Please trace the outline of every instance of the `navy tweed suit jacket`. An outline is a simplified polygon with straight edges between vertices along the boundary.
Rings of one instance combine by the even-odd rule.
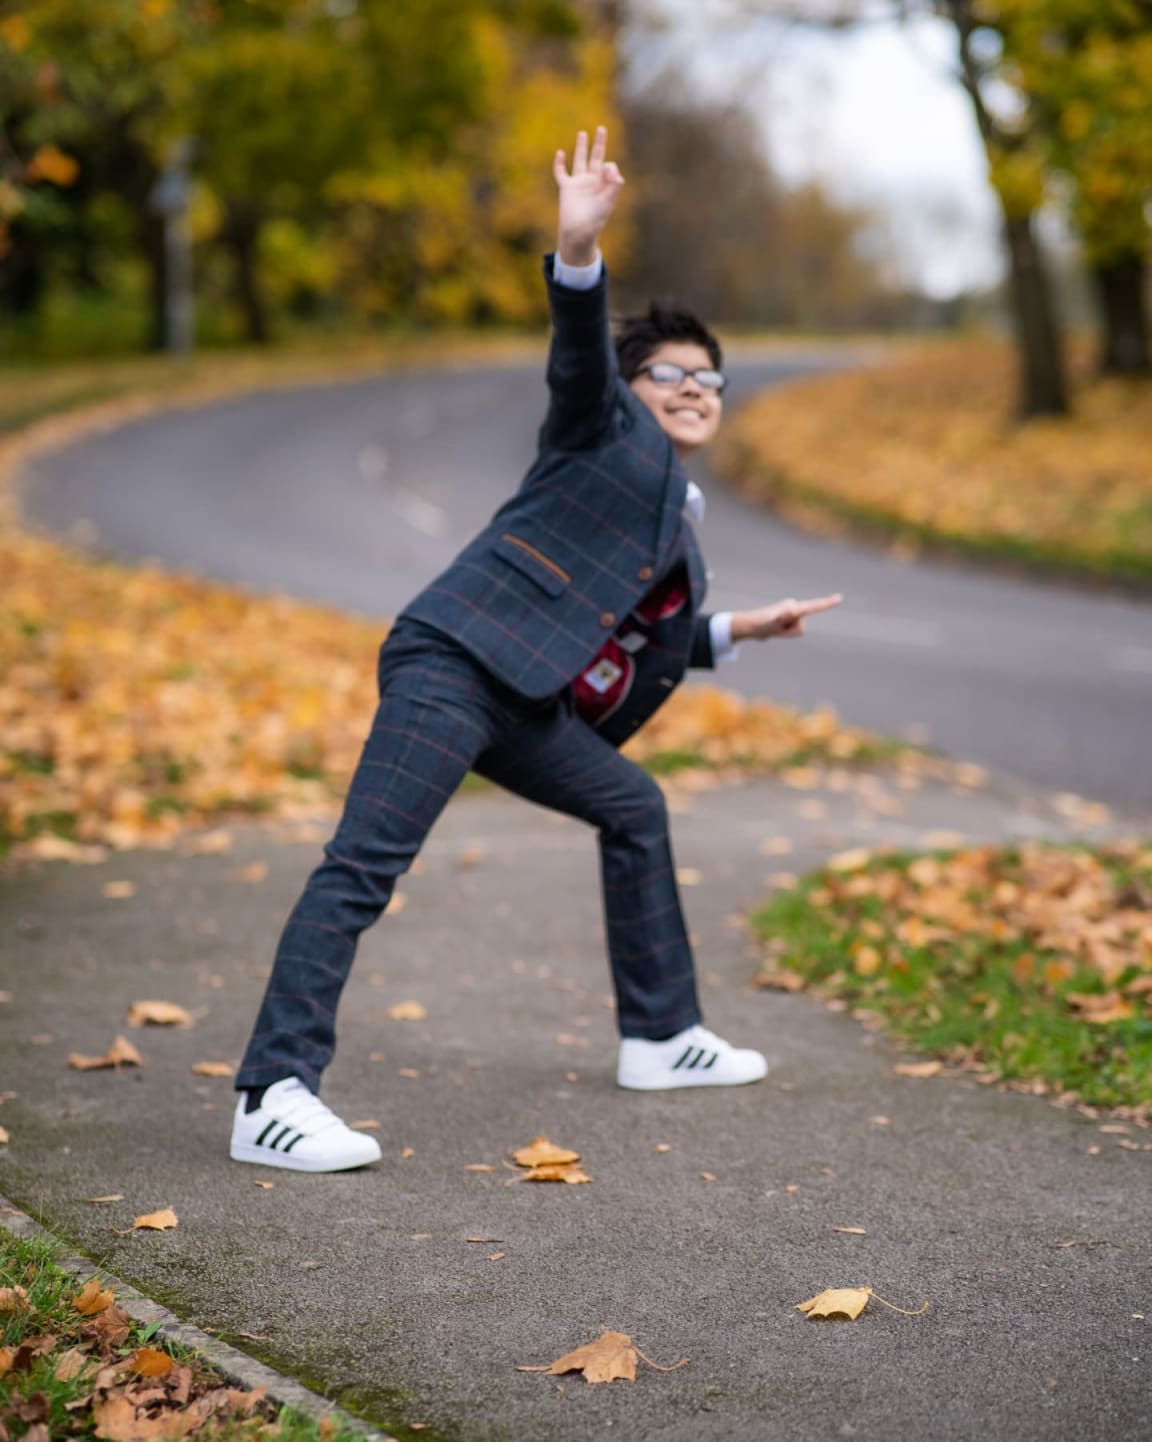
[[[591,290],[563,288],[553,280],[553,255],[544,262],[553,327],[547,375],[551,403],[539,436],[538,454],[517,491],[445,570],[408,604],[402,613],[438,629],[456,640],[496,679],[527,699],[543,699],[560,691],[588,666],[602,645],[658,579],[682,562],[688,567],[690,602],[676,624],[662,624],[640,662],[632,693],[611,727],[612,740],[622,740],[642,723],[680,681],[688,665],[713,665],[707,618],[700,609],[707,582],[691,525],[682,517],[688,480],[668,436],[619,375],[609,324],[607,275]]]

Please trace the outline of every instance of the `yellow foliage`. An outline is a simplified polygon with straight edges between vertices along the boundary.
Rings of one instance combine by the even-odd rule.
[[[1113,381],[1083,385],[1073,419],[1036,421],[1013,428],[1007,424],[1014,387],[1012,351],[991,343],[949,343],[846,374],[815,378],[764,393],[734,421],[724,462],[747,489],[820,528],[836,518],[881,526],[902,534],[1110,574],[1152,575],[1152,389]]]

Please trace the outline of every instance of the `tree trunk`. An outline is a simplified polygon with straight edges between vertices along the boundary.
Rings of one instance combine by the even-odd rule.
[[[148,270],[148,302],[149,310],[147,346],[150,351],[163,351],[166,346],[167,263],[163,218],[145,207],[139,215],[139,237]]]
[[[268,314],[260,280],[258,259],[259,241],[262,220],[254,211],[234,204],[229,206],[223,238],[233,258],[236,301],[243,316],[247,340],[256,345],[266,345],[270,338]]]
[[[1017,346],[1019,387],[1017,410],[1021,419],[1067,414],[1069,409],[1062,343],[1051,292],[1034,228],[1032,215],[1012,216],[1005,214],[1004,231],[1009,260],[1009,291]]]
[[[1069,413],[1068,396],[1059,323],[1035,233],[1033,212],[1022,215],[1009,212],[1001,197],[1004,235],[1009,265],[1009,289],[1018,360],[1019,390],[1016,410],[1021,419]],[[971,0],[946,0],[946,10],[956,29],[962,81],[972,103],[977,123],[990,163],[1005,146],[1018,143],[1015,138],[1004,136],[984,101],[981,68],[972,49],[972,37],[977,27]]]
[[[1147,262],[1142,254],[1132,253],[1109,262],[1095,265],[1091,271],[1100,306],[1102,326],[1099,370],[1102,375],[1144,377],[1152,373],[1152,357],[1146,301]]]

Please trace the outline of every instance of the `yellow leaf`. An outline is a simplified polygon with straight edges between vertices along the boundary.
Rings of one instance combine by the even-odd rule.
[[[913,1078],[930,1078],[941,1074],[943,1070],[943,1063],[937,1060],[916,1063],[903,1063],[897,1064],[892,1068],[895,1075]]]
[[[872,1287],[826,1289],[804,1303],[796,1304],[797,1308],[812,1318],[844,1317],[848,1320],[856,1320],[864,1309],[872,1292]]]
[[[262,882],[267,878],[269,871],[268,862],[259,860],[240,868],[232,874],[234,880],[248,884],[257,884]]]
[[[135,1218],[132,1229],[165,1230],[177,1227],[179,1223],[178,1217],[169,1207],[150,1214],[141,1215]]]
[[[387,1016],[391,1019],[397,1021],[419,1021],[427,1018],[427,1010],[419,1001],[404,1001],[390,1006],[387,1010]]]
[[[0,1145],[6,1145],[10,1143],[10,1134],[7,1129],[0,1125]]]
[[[700,884],[702,877],[700,870],[690,867],[681,867],[676,870],[676,882],[683,887],[692,887]]]
[[[235,1073],[235,1068],[231,1063],[220,1061],[203,1061],[193,1064],[192,1073],[199,1076],[225,1078],[232,1077]]]
[[[128,1026],[139,1027],[145,1024],[191,1026],[194,1019],[189,1012],[180,1005],[160,1000],[140,1000],[132,1003],[129,1008],[126,1019]]]
[[[779,990],[791,993],[802,991],[807,987],[807,980],[796,972],[780,970],[759,973],[754,979],[754,985],[761,988]]]
[[[1080,1019],[1090,1024],[1105,1024],[1130,1018],[1135,1013],[1135,1004],[1114,991],[1100,994],[1068,993],[1066,1000],[1080,1012]]]
[[[134,882],[124,880],[120,881],[111,881],[104,883],[102,890],[104,897],[110,899],[128,899],[136,895],[136,886]]]
[[[852,948],[853,961],[854,969],[859,976],[872,976],[882,967],[882,958],[880,953],[874,946],[858,944]]]
[[[112,1288],[102,1288],[98,1280],[94,1276],[74,1298],[72,1305],[82,1316],[94,1316],[110,1307],[116,1298]]]
[[[829,869],[841,872],[851,872],[860,870],[867,867],[872,858],[872,853],[866,848],[856,848],[833,855],[827,862]]]
[[[82,1070],[116,1068],[122,1065],[144,1065],[143,1059],[134,1046],[123,1037],[119,1035],[104,1055],[99,1057],[90,1057],[75,1053],[69,1054],[68,1063],[71,1068]]]
[[[517,1370],[559,1375],[580,1370],[588,1383],[602,1383],[617,1380],[635,1380],[637,1359],[660,1371],[672,1371],[687,1363],[687,1357],[670,1367],[660,1367],[644,1355],[634,1344],[630,1335],[606,1330],[599,1338],[566,1354],[550,1364],[539,1366],[518,1366]]]
[[[13,1312],[24,1309],[28,1303],[28,1295],[26,1289],[19,1285],[9,1287],[0,1287],[0,1314]]]
[[[160,1350],[145,1346],[136,1350],[127,1362],[131,1370],[142,1376],[156,1378],[168,1375],[174,1368],[175,1364],[171,1356]]]
[[[371,1119],[354,1121],[348,1124],[350,1129],[361,1130],[376,1130],[380,1129],[382,1124],[379,1120]]]
[[[526,1182],[579,1184],[591,1182],[592,1178],[584,1172],[580,1166],[573,1164],[541,1164],[523,1172],[521,1179]]]
[[[513,1158],[520,1167],[532,1167],[551,1164],[562,1165],[579,1162],[580,1154],[553,1144],[541,1134],[531,1143],[512,1152]]]
[[[835,1226],[831,1229],[838,1233],[864,1236],[867,1235],[866,1229],[857,1227]]]

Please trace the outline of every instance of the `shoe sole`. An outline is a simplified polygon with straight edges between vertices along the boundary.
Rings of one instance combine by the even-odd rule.
[[[702,1076],[687,1075],[670,1079],[661,1079],[634,1081],[617,1078],[617,1086],[623,1089],[647,1091],[749,1085],[764,1079],[768,1070],[767,1065],[764,1070],[755,1075],[735,1080],[727,1080]]]
[[[232,1160],[282,1169],[313,1173],[334,1172],[355,1169],[373,1164],[382,1158],[378,1149],[376,1156],[356,1159],[340,1160],[325,1162],[298,1158],[290,1154],[282,1155],[271,1153],[265,1148],[258,1148],[251,1145],[233,1143],[230,1148],[230,1156]]]

